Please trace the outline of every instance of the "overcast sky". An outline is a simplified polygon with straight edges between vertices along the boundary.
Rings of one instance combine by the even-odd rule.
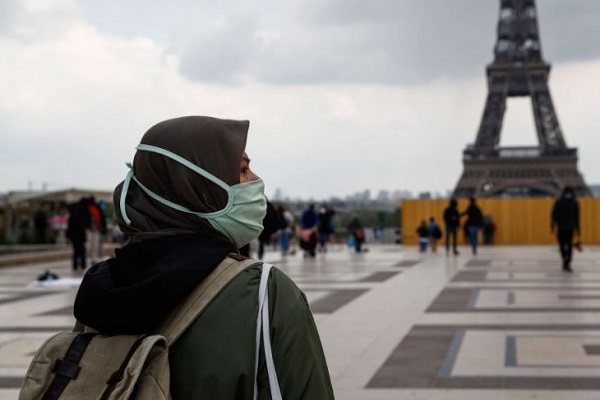
[[[0,0],[0,191],[47,187],[50,191],[71,187],[110,190],[123,179],[137,143],[151,124],[187,114],[251,120],[248,149],[255,171],[265,179],[269,196],[279,187],[286,196],[309,198],[344,196],[362,190],[397,190],[445,192],[453,188],[462,172],[462,149],[475,139],[486,95],[485,65],[492,61],[499,7],[498,0],[238,0],[102,0]],[[543,56],[553,67],[549,83],[558,117],[568,146],[579,148],[579,167],[588,184],[600,184],[600,44],[600,0],[537,0]],[[533,145],[537,143],[529,98],[510,99],[505,117],[501,145]]]

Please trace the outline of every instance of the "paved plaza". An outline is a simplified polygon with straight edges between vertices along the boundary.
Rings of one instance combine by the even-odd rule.
[[[600,399],[600,247],[588,247],[576,254],[571,274],[561,272],[558,251],[552,246],[482,247],[476,257],[464,246],[459,256],[447,256],[443,250],[435,254],[419,254],[416,248],[396,245],[370,245],[368,253],[356,255],[344,246],[338,245],[312,259],[304,259],[300,254],[284,259],[276,252],[268,252],[265,257],[287,273],[307,295],[321,335],[337,399],[346,400],[393,400],[400,399],[443,400],[498,399]],[[50,261],[43,263],[0,268],[0,399],[16,399],[21,380],[34,351],[49,335],[73,326],[72,308],[76,287],[42,288],[29,286],[47,268],[63,277],[72,278],[68,261]]]

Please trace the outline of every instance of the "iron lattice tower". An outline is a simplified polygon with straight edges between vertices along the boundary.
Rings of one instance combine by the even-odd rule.
[[[535,196],[556,196],[566,184],[574,187],[578,195],[588,196],[592,194],[577,169],[577,148],[567,148],[555,111],[548,85],[550,65],[543,60],[538,28],[535,0],[501,0],[493,62],[486,67],[488,94],[475,143],[467,146],[463,153],[464,170],[454,191],[454,197]],[[538,142],[538,147],[500,147],[500,136],[507,97],[529,96],[531,100]]]

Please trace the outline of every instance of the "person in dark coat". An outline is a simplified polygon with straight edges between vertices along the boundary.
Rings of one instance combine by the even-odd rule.
[[[103,210],[99,203],[96,201],[94,196],[90,196],[87,198],[88,206],[88,210],[91,220],[90,227],[87,233],[87,254],[92,264],[94,264],[103,257],[102,242],[102,236],[106,234],[107,230],[106,223],[106,218]]]
[[[427,246],[429,241],[430,235],[430,231],[424,219],[420,224],[416,231],[419,237],[419,249],[421,253],[426,253],[427,251]]]
[[[575,193],[572,187],[568,186],[563,189],[563,193],[555,202],[552,210],[551,221],[551,232],[554,233],[557,229],[557,239],[562,260],[562,269],[567,272],[572,272],[571,268],[573,240],[574,235],[580,238],[580,220],[579,205],[575,197]]]
[[[86,267],[86,250],[85,246],[86,240],[86,232],[91,226],[91,217],[88,208],[88,200],[85,198],[81,198],[79,202],[69,205],[69,216],[67,230],[67,237],[71,242],[73,247],[72,266],[75,272],[79,267],[83,271]]]
[[[263,229],[258,238],[259,242],[258,255],[257,253],[258,259],[262,260],[264,256],[265,246],[269,244],[274,234],[278,231],[280,227],[280,223],[279,216],[275,208],[271,202],[267,200],[267,204],[266,215],[263,221]]]
[[[362,253],[362,246],[366,239],[365,231],[360,220],[355,216],[350,223],[348,227],[348,233],[354,237],[354,244],[356,253]]]
[[[451,199],[448,206],[445,210],[443,216],[444,221],[445,225],[446,235],[445,234],[446,240],[446,253],[449,254],[450,250],[450,241],[452,238],[452,247],[454,256],[460,254],[457,250],[457,231],[459,227],[460,223],[460,215],[457,208],[457,203],[456,199]]]
[[[479,229],[482,228],[484,223],[483,216],[481,209],[477,206],[475,198],[470,198],[470,203],[468,209],[461,215],[466,215],[467,219],[465,223],[466,228],[473,255],[477,254],[478,238],[479,233]]]
[[[319,211],[318,225],[319,241],[319,251],[323,252],[327,252],[327,242],[329,241],[329,237],[333,232],[333,218],[335,211],[330,207],[324,204]]]
[[[314,204],[310,204],[308,208],[303,213],[300,220],[301,228],[299,240],[300,246],[305,252],[305,257],[315,258],[316,254],[316,248],[318,241],[318,231],[319,217],[315,209]]]
[[[35,243],[46,243],[47,230],[48,226],[48,217],[44,209],[38,209],[34,215],[35,240]]]
[[[428,228],[429,230],[429,242],[431,249],[432,253],[435,253],[437,249],[438,240],[442,238],[442,232],[434,217],[430,217]]]

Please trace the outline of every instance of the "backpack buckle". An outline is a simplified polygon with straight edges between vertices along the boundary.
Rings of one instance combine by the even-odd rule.
[[[78,364],[72,361],[68,360],[63,360],[57,359],[52,370],[55,374],[66,377],[73,380],[77,378],[78,374],[81,369]]]

